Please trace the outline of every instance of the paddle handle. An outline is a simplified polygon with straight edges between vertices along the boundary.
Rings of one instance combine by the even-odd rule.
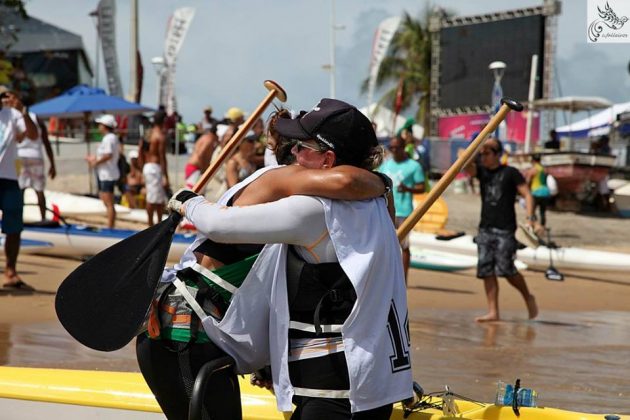
[[[421,205],[414,209],[412,213],[400,226],[397,230],[397,236],[400,242],[404,239],[437,199],[445,190],[450,184],[456,176],[474,156],[489,134],[493,132],[506,117],[511,110],[520,111],[524,108],[519,102],[508,98],[503,98],[501,107],[484,128],[476,137],[435,185]]]
[[[269,105],[276,97],[282,102],[286,101],[286,94],[283,88],[273,81],[268,80],[263,83],[269,91],[267,95],[252,113],[246,121],[240,126],[238,130],[227,143],[223,148],[217,158],[206,170],[194,186],[193,191],[198,194],[205,185],[214,175],[220,167],[234,152],[237,149],[245,135],[247,133]]]

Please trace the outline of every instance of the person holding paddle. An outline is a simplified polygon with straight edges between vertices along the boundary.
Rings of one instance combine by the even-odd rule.
[[[226,207],[208,202],[190,191],[181,191],[169,201],[169,208],[187,217],[203,235],[217,242],[270,243],[261,252],[244,282],[234,293],[222,321],[206,316],[203,320],[205,331],[215,343],[235,359],[238,372],[260,368],[267,358],[271,359],[274,388],[280,411],[291,411],[293,402],[297,407],[292,418],[356,418],[389,419],[393,403],[412,396],[411,367],[408,336],[405,332],[407,313],[404,277],[399,245],[385,201],[379,198],[361,201],[337,201],[319,197],[293,196],[264,204],[241,207],[255,181],[272,175],[279,170],[259,171],[244,182],[249,183],[235,203],[240,207]],[[372,170],[380,161],[382,153],[369,120],[352,105],[332,99],[322,99],[311,111],[302,113],[298,119],[278,119],[274,128],[285,138],[294,139],[292,151],[300,167],[325,169],[344,164]]]
[[[159,302],[160,311],[152,314],[149,323],[149,336],[142,334],[137,339],[137,356],[142,373],[168,418],[187,418],[192,385],[202,365],[210,360],[214,360],[226,354],[214,343],[220,340],[206,332],[217,328],[206,320],[208,327],[201,329],[198,321],[205,315],[198,316],[171,282],[181,278],[207,314],[220,320],[230,304],[225,290],[207,286],[206,279],[221,277],[221,281],[239,286],[254,263],[262,245],[245,245],[218,243],[201,236],[195,241],[177,266],[164,272]],[[347,165],[324,171],[291,165],[262,170],[226,193],[220,201],[240,206],[274,201],[292,194],[314,194],[344,199],[364,199],[382,195],[385,189],[381,178],[361,169]],[[240,398],[236,377],[233,371],[226,370],[212,376],[211,388],[204,397],[204,412],[217,418],[240,418]],[[293,142],[278,138],[276,152],[282,164],[289,164],[294,160],[289,151]],[[236,312],[245,318],[268,319],[269,308],[268,304],[262,307],[263,317],[257,316],[255,308],[248,306],[246,311]],[[268,355],[259,363],[248,363],[250,367],[240,367],[240,372],[248,373],[268,363]],[[288,113],[283,110],[271,119],[287,117]],[[266,337],[269,328],[267,323],[261,331]],[[256,289],[257,283],[250,281],[247,287]],[[277,138],[272,125],[270,135]],[[268,296],[267,286],[260,289]],[[268,344],[258,346],[269,348]],[[268,297],[260,302],[268,302]]]

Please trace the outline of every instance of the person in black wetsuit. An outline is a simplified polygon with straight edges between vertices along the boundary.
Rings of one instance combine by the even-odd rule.
[[[207,362],[227,355],[212,342],[204,332],[198,317],[172,283],[163,283],[150,314],[147,333],[140,334],[137,339],[136,352],[141,372],[168,419],[187,419],[189,412],[189,404],[195,379],[202,366]],[[361,199],[381,195],[385,189],[381,178],[356,168],[341,167],[335,170],[324,171],[299,168],[292,165],[283,168],[273,169],[252,182],[252,191],[255,182],[255,194],[244,201],[235,196],[231,203],[237,205],[245,205],[272,201],[287,195],[302,193],[307,194],[327,195],[334,198]],[[178,270],[177,277],[186,283],[205,313],[219,319],[229,304],[229,299],[224,292],[208,286],[204,278],[210,270],[226,281],[238,286],[249,270],[262,246],[252,245],[219,244],[210,240],[198,239],[190,250],[194,252],[199,264]],[[237,377],[233,370],[224,370],[212,376],[204,401],[204,418],[221,419],[241,418],[240,396]],[[292,158],[290,151],[292,144],[286,139],[279,139],[276,153],[281,163],[290,163]]]

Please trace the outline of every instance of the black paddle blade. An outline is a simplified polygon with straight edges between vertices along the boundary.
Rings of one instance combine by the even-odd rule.
[[[177,214],[170,217],[156,225],[133,235],[104,250],[79,266],[63,281],[57,292],[55,306],[58,319],[64,327],[77,341],[93,349],[103,351],[112,351],[122,348],[137,335],[146,315],[165,265],[174,232],[181,217]]]

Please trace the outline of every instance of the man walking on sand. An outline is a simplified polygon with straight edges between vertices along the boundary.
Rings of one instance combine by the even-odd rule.
[[[157,214],[157,224],[162,220],[166,198],[165,189],[169,187],[168,170],[166,159],[166,136],[163,127],[166,115],[161,111],[157,111],[153,117],[153,123],[149,135],[148,141],[144,139],[140,139],[139,152],[139,163],[143,170],[146,192],[146,208],[148,216],[148,225],[153,227],[154,223],[153,215]]]
[[[515,201],[517,193],[525,198],[528,224],[532,225],[535,221],[533,199],[525,180],[517,169],[500,163],[500,159],[503,152],[501,143],[496,139],[490,138],[481,148],[479,166],[473,161],[464,169],[472,176],[476,176],[480,183],[482,203],[481,218],[477,238],[478,254],[477,277],[483,279],[488,305],[488,313],[475,319],[478,322],[496,321],[500,319],[498,303],[499,290],[497,276],[505,277],[511,285],[520,292],[527,306],[529,319],[534,319],[538,313],[537,305],[534,297],[529,291],[524,278],[518,271],[514,264],[517,243],[515,237],[516,224]]]

